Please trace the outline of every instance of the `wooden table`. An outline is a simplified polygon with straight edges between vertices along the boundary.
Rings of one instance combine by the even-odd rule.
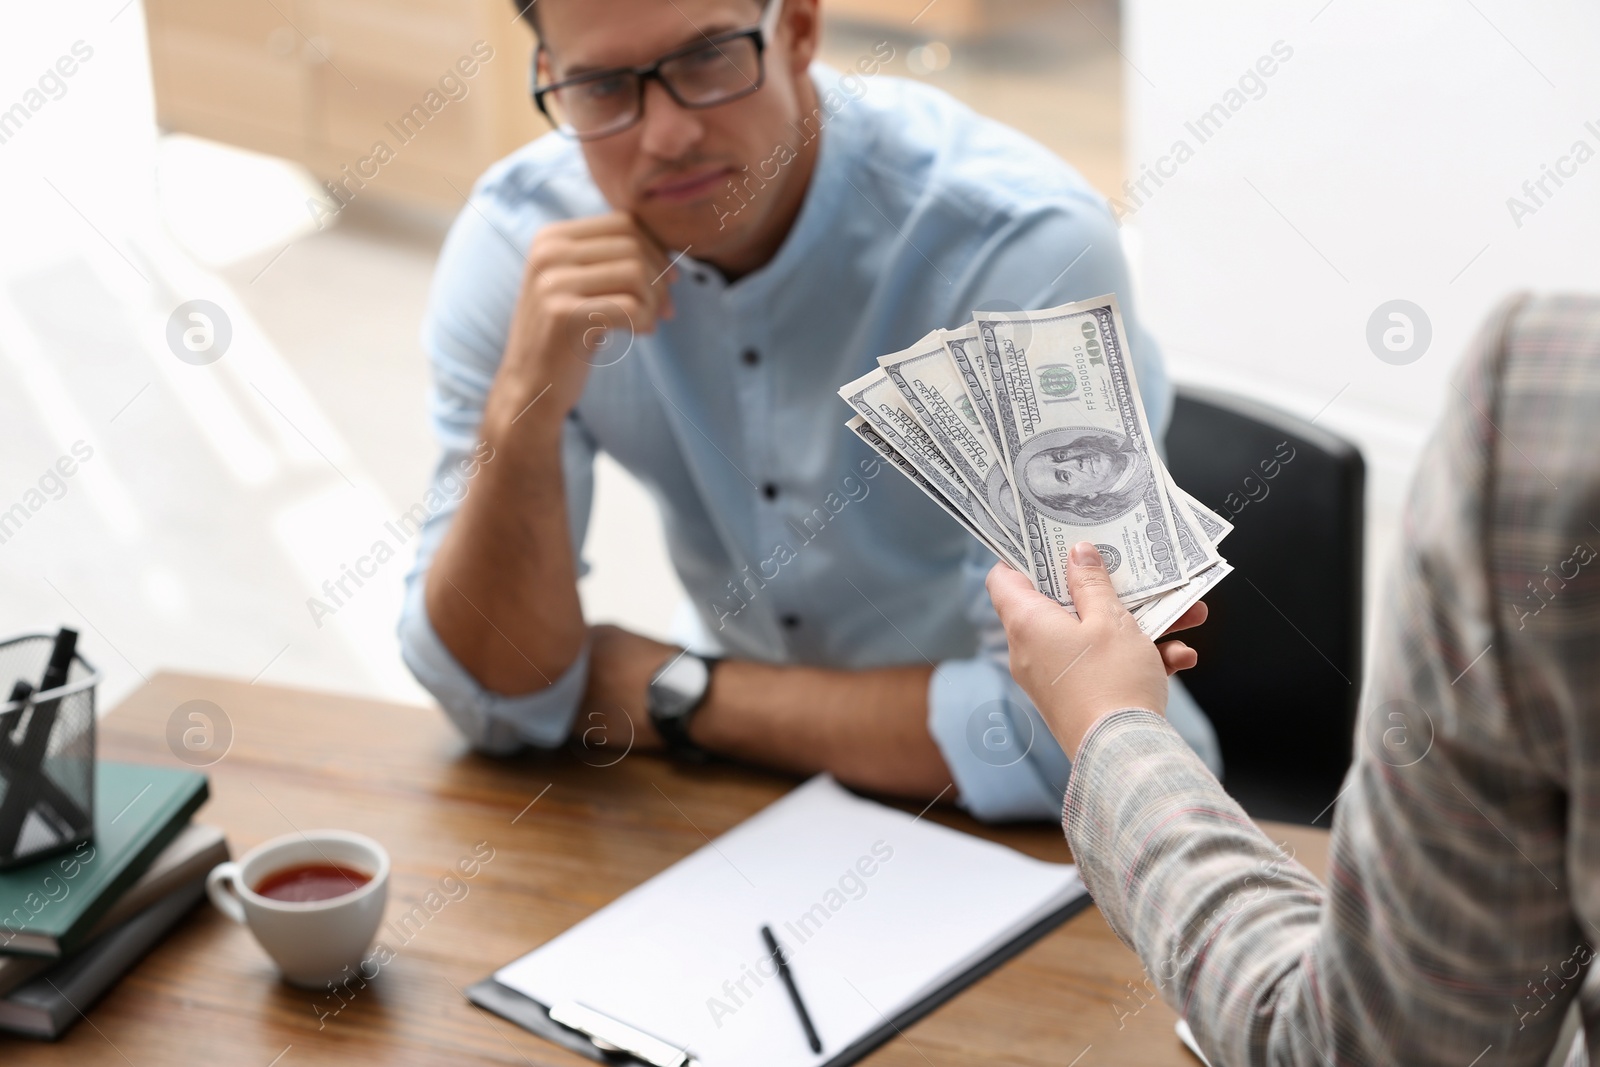
[[[339,826],[382,841],[394,859],[388,919],[424,901],[456,863],[486,842],[494,856],[452,901],[447,894],[377,979],[345,1000],[284,986],[248,932],[203,904],[62,1041],[52,1045],[0,1038],[0,1062],[10,1065],[58,1064],[151,1067],[191,1063],[284,1067],[318,1064],[587,1065],[584,1061],[468,1004],[459,991],[573,924],[776,799],[793,781],[729,766],[688,769],[635,753],[608,767],[589,766],[573,752],[534,753],[500,761],[471,754],[440,711],[193,676],[162,674],[134,694],[103,721],[100,752],[108,758],[178,766],[165,740],[168,718],[186,700],[211,700],[229,717],[235,737],[226,756],[208,768],[212,798],[197,817],[225,828],[235,855],[281,833]],[[1173,1013],[1163,1004],[1139,999],[1142,968],[1092,907],[912,1027],[867,1059],[875,1067],[987,1065],[1194,1065],[1173,1035]],[[1070,859],[1058,827],[985,827],[955,811],[936,809],[928,817],[1049,860]],[[1268,826],[1320,872],[1326,836],[1303,827]]]

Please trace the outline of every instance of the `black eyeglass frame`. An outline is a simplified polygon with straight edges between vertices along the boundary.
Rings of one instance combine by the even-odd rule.
[[[622,132],[638,124],[643,119],[645,87],[652,80],[657,81],[679,106],[692,110],[702,110],[717,107],[752,95],[765,84],[765,49],[775,31],[776,14],[782,7],[785,0],[768,0],[759,25],[742,30],[731,31],[681,47],[644,66],[612,68],[590,72],[544,86],[537,85],[539,56],[543,51],[542,43],[536,50],[530,73],[530,91],[537,108],[557,132],[578,141],[599,140]],[[713,48],[747,38],[755,44],[757,69],[755,78],[748,88],[710,102],[699,103],[684,99],[661,72],[661,67],[677,59]],[[557,121],[546,104],[545,97],[553,91],[619,75],[633,75],[637,80],[638,90],[634,116],[628,123],[597,133],[582,133]]]

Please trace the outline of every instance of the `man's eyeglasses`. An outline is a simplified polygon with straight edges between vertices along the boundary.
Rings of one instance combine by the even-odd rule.
[[[538,86],[537,54],[529,82],[533,98],[540,111],[561,132],[582,142],[606,137],[633,126],[642,118],[645,84],[652,79],[658,81],[677,104],[687,109],[705,109],[733,101],[756,92],[764,82],[763,53],[774,32],[783,0],[767,0],[759,26],[710,37],[674,51],[645,66],[594,71],[545,86]]]

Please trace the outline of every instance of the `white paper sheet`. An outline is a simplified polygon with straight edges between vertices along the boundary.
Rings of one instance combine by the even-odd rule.
[[[594,915],[496,973],[497,981],[544,1004],[573,999],[692,1052],[707,1067],[816,1067],[1085,891],[1074,866],[1048,863],[855,796],[822,774]],[[822,1054],[811,1053],[788,995],[771,969],[759,931],[764,922],[775,930],[824,1046]]]

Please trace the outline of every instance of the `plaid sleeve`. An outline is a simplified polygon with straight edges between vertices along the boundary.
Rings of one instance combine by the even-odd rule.
[[[1592,958],[1600,907],[1586,913],[1600,851],[1600,785],[1568,804],[1600,762],[1594,727],[1600,683],[1600,565],[1583,570],[1584,544],[1599,544],[1600,466],[1600,301],[1511,301],[1493,316],[1452,384],[1447,412],[1419,465],[1404,518],[1399,560],[1380,603],[1373,669],[1332,835],[1327,888],[1273,846],[1156,715],[1131,709],[1101,720],[1081,747],[1063,809],[1065,830],[1085,880],[1114,930],[1139,953],[1167,1001],[1187,1018],[1212,1062],[1229,1064],[1543,1064]],[[1523,599],[1544,572],[1562,576],[1540,596]],[[1284,693],[1283,715],[1294,715],[1293,693]]]

